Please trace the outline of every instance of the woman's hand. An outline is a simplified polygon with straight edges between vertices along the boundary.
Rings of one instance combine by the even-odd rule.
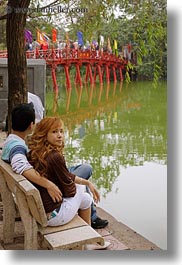
[[[47,187],[47,190],[49,194],[53,201],[54,202],[61,202],[62,200],[62,193],[59,189],[53,182],[49,181],[49,183]]]
[[[88,182],[88,186],[93,195],[94,202],[98,203],[100,200],[100,195],[96,188],[94,186],[89,180]]]

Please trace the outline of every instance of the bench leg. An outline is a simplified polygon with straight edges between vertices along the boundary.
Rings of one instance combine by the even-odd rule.
[[[2,198],[3,206],[3,240],[5,244],[7,243],[11,243],[14,241],[15,223],[16,208],[13,196],[11,192],[9,190],[3,176],[0,176],[0,189]],[[0,174],[4,175],[3,174],[3,172],[0,172]]]
[[[29,249],[36,250],[38,249],[37,234],[38,231],[37,224],[34,218],[32,218],[31,214],[30,214],[28,205],[26,199],[25,195],[23,193],[20,189],[17,189],[16,195],[17,199],[17,203],[22,221],[24,226],[24,249]]]

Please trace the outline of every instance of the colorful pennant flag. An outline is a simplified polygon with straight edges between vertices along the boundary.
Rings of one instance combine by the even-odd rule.
[[[104,36],[100,35],[100,44],[99,42],[100,47],[103,47],[104,45]]]
[[[110,44],[110,39],[108,37],[107,46],[108,52],[112,52],[111,43]]]
[[[78,44],[79,46],[83,46],[84,42],[83,39],[83,33],[80,31],[77,32]]]
[[[54,27],[52,30],[52,42],[57,42],[57,31]]]
[[[118,41],[114,40],[114,49],[117,50],[117,42]]]
[[[68,32],[66,32],[66,41],[69,42],[69,39]]]
[[[41,44],[49,41],[50,40],[48,36],[44,33],[41,33],[40,30],[37,30],[37,42],[39,42]]]
[[[26,29],[25,29],[24,33],[25,37],[25,39],[27,42],[32,43],[32,39],[33,41],[32,36],[32,35],[31,31],[30,31]]]
[[[42,33],[43,37],[46,42],[50,41],[50,38],[44,33]]]
[[[113,52],[117,57],[118,55],[118,53],[117,42],[118,41],[114,40],[113,51]]]

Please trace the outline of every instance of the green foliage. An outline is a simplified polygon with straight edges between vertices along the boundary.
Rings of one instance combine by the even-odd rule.
[[[6,49],[6,20],[0,20],[0,50],[2,50]],[[0,17],[4,15],[5,7],[6,1],[0,1]]]
[[[116,19],[111,18],[103,27],[103,34],[113,39],[117,37],[118,43],[120,43],[119,48],[123,45],[131,42],[134,48],[137,52],[137,56],[139,72],[143,69],[144,65],[145,70],[149,72],[150,71],[149,79],[153,79],[155,84],[159,78],[166,78],[166,67],[167,53],[166,49],[167,45],[167,17],[166,0],[154,1],[147,1],[118,1],[119,10],[121,11],[120,16]],[[144,78],[144,72],[143,75]]]

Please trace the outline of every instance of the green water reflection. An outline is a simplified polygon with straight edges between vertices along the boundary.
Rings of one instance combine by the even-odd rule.
[[[81,88],[73,86],[70,91],[66,91],[64,87],[60,90],[58,102],[57,111],[61,116],[65,125],[65,133],[66,145],[65,154],[69,165],[76,164],[85,161],[89,162],[93,167],[94,171],[93,180],[98,188],[102,188],[104,194],[107,194],[112,188],[113,183],[120,174],[120,166],[125,167],[129,167],[141,165],[146,161],[166,165],[167,161],[167,133],[166,129],[167,125],[167,87],[165,82],[159,83],[157,88],[153,88],[151,82],[136,82],[128,85],[124,83],[97,85],[95,87],[85,86]],[[52,116],[53,101],[53,97],[52,93],[47,93],[47,114]]]

